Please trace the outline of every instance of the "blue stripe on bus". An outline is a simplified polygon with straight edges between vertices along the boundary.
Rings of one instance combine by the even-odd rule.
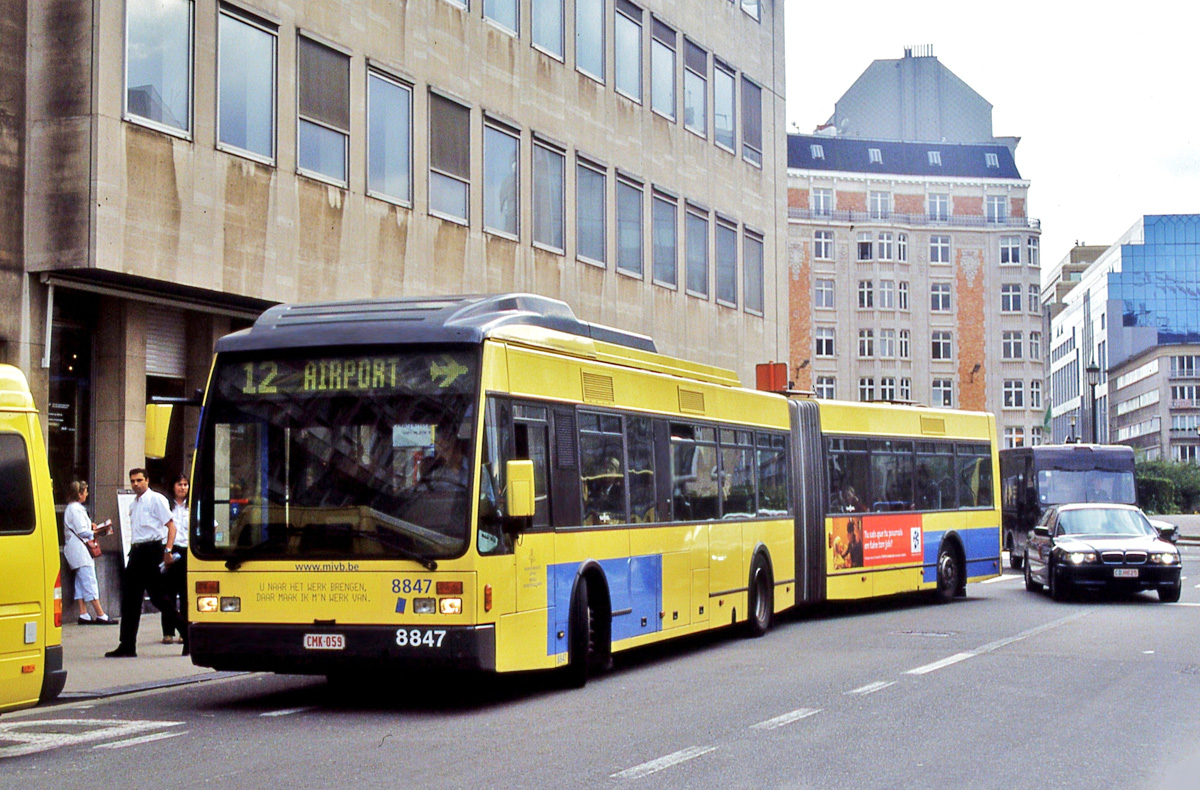
[[[954,531],[962,542],[966,556],[967,570],[967,577],[996,573],[995,561],[1000,552],[999,539],[999,531],[995,526]],[[935,582],[937,578],[937,556],[945,531],[926,531],[924,535],[923,582]]]
[[[661,630],[662,622],[659,616],[661,609],[663,580],[661,555],[646,555],[597,561],[604,574],[614,612],[629,611],[612,617],[612,643]],[[568,649],[570,599],[581,562],[550,565],[547,572],[551,598],[547,621],[548,655],[565,653]]]

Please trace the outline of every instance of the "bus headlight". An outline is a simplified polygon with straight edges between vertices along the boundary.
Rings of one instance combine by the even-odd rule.
[[[445,598],[440,599],[440,613],[443,615],[458,615],[462,613],[462,599],[457,597]]]
[[[220,597],[220,612],[240,612],[240,597]]]
[[[413,614],[433,614],[436,610],[436,599],[432,598],[417,598],[413,600]]]
[[[197,611],[203,613],[212,613],[218,611],[218,598],[214,596],[204,596],[197,599]]]

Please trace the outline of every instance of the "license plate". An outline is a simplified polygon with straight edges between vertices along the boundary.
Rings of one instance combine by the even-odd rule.
[[[1138,578],[1139,574],[1139,569],[1134,568],[1132,569],[1114,569],[1114,576],[1117,578]]]
[[[308,650],[343,650],[345,646],[345,640],[343,635],[339,634],[304,634],[304,647]]]

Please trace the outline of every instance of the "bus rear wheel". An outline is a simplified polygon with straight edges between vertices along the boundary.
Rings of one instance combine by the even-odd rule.
[[[748,635],[756,638],[765,634],[772,625],[773,615],[773,585],[769,568],[760,554],[755,559],[752,565],[749,580],[749,591],[747,631]]]

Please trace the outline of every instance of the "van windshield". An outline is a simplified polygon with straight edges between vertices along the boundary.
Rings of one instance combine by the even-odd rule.
[[[1109,503],[1136,504],[1136,489],[1133,471],[1083,470],[1061,470],[1055,469],[1038,471],[1038,491],[1040,504],[1044,506],[1074,503]]]

